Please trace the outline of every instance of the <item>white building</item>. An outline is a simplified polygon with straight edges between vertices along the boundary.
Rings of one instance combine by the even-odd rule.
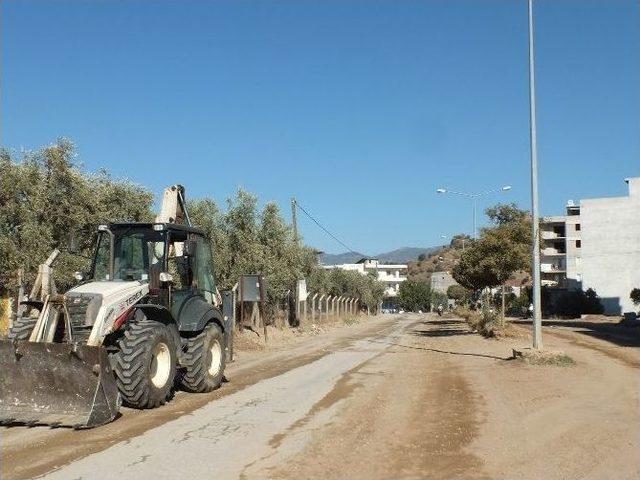
[[[540,225],[541,235],[541,275],[543,285],[560,288],[588,290],[594,289],[602,301],[606,314],[618,314],[638,310],[629,297],[631,290],[640,287],[640,177],[627,179],[629,194],[623,197],[601,198],[581,200],[579,206],[571,202],[567,205],[566,215],[543,218]]]
[[[640,288],[640,177],[627,179],[629,195],[623,197],[588,199],[580,201],[582,268],[582,289],[594,288],[604,304],[606,313],[616,314],[637,311],[629,296],[632,288]]]
[[[385,297],[395,297],[398,293],[400,284],[407,279],[407,264],[381,264],[378,259],[362,258],[358,262],[351,264],[344,264],[324,266],[327,269],[338,268],[343,270],[356,271],[364,275],[368,274],[372,272],[376,274],[376,279],[385,284]]]

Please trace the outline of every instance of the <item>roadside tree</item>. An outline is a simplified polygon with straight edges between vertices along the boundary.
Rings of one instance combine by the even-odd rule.
[[[483,229],[480,239],[472,243],[462,254],[459,263],[453,268],[453,277],[463,287],[473,290],[480,290],[503,286],[506,281],[514,272],[530,269],[530,239],[528,233],[530,229],[530,219],[527,212],[518,209],[514,204],[509,205],[497,205],[486,210],[487,215],[495,226]],[[503,293],[502,310],[502,318],[505,314],[505,302]]]
[[[400,307],[406,310],[416,312],[420,310],[427,311],[430,309],[432,296],[430,287],[427,283],[410,280],[406,280],[400,284],[397,300]]]
[[[447,297],[455,301],[459,305],[465,304],[469,301],[472,292],[468,289],[460,285],[455,284],[448,287],[447,292]]]

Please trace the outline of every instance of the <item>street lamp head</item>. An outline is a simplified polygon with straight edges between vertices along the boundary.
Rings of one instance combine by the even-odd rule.
[[[509,185],[505,186],[503,186],[502,189],[502,191],[507,191],[511,189],[512,187]]]
[[[442,194],[446,193],[446,189],[442,188],[439,188],[435,191],[438,193]]]

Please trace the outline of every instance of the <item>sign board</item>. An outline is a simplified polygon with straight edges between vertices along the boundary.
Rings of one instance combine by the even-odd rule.
[[[298,301],[304,301],[308,298],[308,294],[306,286],[306,281],[307,280],[303,279],[297,281],[297,297]]]
[[[240,289],[241,298],[239,300],[243,302],[258,302],[263,300],[261,297],[261,290],[265,291],[264,284],[261,289],[261,282],[263,282],[263,278],[259,275],[242,275],[240,279],[241,282]]]

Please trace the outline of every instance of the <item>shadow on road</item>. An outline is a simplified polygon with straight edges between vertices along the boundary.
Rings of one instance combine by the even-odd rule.
[[[458,325],[464,325],[465,323],[464,321],[460,320],[429,320],[431,321],[426,321],[420,322],[421,324],[428,325],[445,325],[449,326]]]
[[[469,331],[465,331],[461,329],[445,328],[444,329],[430,330],[423,330],[417,329],[412,331],[411,334],[416,336],[431,337],[458,336],[459,335],[469,335],[474,333]]]
[[[613,343],[619,346],[628,347],[640,347],[640,329],[625,327],[616,322],[593,322],[577,319],[573,320],[543,320],[543,327],[562,327],[571,329],[577,333],[583,334],[588,336]],[[513,320],[513,324],[531,325],[531,320]]]
[[[411,331],[412,335],[424,337],[442,337],[474,334],[468,330],[467,323],[462,320],[449,320],[431,320],[420,322],[420,326],[424,325],[428,327],[424,328],[416,328]]]
[[[422,350],[451,355],[468,356],[487,358],[504,361],[512,360],[515,358],[512,356],[506,357],[502,357],[493,355],[476,353],[451,351],[425,347],[406,345],[398,343],[393,342],[369,339],[368,341],[374,343],[378,343],[387,345],[392,346],[396,346],[404,348]]]
[[[469,330],[467,324],[464,320],[456,319],[443,319],[441,320],[426,320],[418,323],[416,328],[412,329],[409,334],[420,337],[443,337],[469,335],[476,335]],[[499,360],[503,361],[512,360],[513,356],[503,357],[487,354],[446,350],[421,346],[408,345],[387,341],[368,339],[369,342],[378,343],[410,349],[429,351],[443,354],[465,356],[469,356]]]

